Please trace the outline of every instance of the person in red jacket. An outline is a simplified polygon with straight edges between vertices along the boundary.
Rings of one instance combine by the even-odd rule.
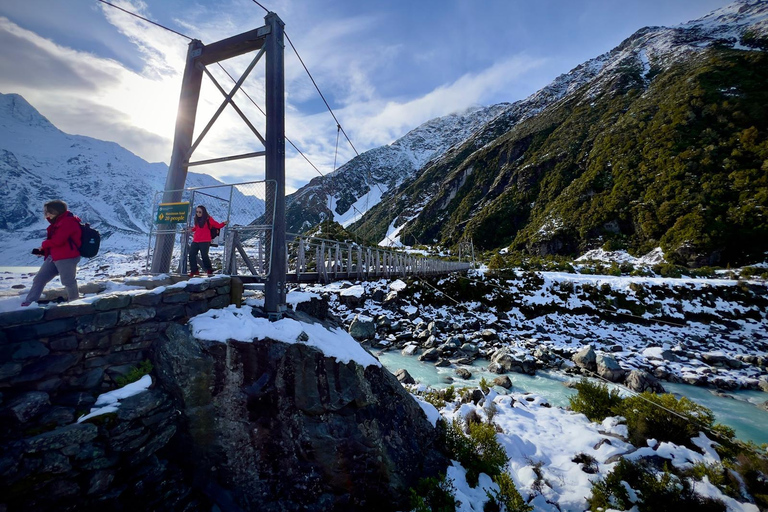
[[[59,200],[53,200],[44,204],[43,213],[50,224],[47,229],[47,237],[38,249],[33,249],[32,253],[44,258],[42,265],[33,280],[32,286],[21,306],[28,306],[39,299],[46,284],[58,275],[67,292],[68,301],[79,299],[78,285],[76,278],[77,265],[81,257],[79,251],[81,243],[81,236],[80,219],[69,211],[66,202]]]
[[[189,263],[190,269],[189,276],[193,277],[199,275],[197,261],[198,251],[202,259],[203,266],[208,276],[213,275],[212,267],[209,256],[209,249],[212,241],[211,228],[215,228],[222,229],[227,223],[226,221],[221,223],[218,222],[210,216],[204,206],[200,205],[196,207],[196,213],[191,231],[193,235],[193,240],[190,246],[189,257]]]

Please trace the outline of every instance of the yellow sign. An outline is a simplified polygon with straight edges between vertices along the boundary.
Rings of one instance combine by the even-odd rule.
[[[190,202],[179,202],[177,203],[161,203],[158,208],[156,220],[156,223],[187,223]]]

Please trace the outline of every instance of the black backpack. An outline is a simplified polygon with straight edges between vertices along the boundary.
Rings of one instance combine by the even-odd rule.
[[[96,230],[90,227],[90,223],[80,223],[81,233],[81,244],[79,248],[79,252],[81,256],[89,258],[96,256],[99,250],[100,242],[100,233]]]

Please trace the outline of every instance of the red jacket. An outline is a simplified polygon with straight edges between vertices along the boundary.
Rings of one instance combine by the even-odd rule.
[[[66,211],[55,218],[51,224],[47,227],[47,239],[41,243],[45,258],[50,255],[53,261],[78,257],[80,256],[79,249],[81,242],[81,236],[80,219],[69,211]]]
[[[193,234],[193,242],[211,242],[212,240],[210,228],[213,227],[221,229],[226,225],[223,223],[219,223],[209,216],[206,223],[203,227],[198,227],[196,223],[196,218],[194,219],[195,223],[191,229],[191,231]]]

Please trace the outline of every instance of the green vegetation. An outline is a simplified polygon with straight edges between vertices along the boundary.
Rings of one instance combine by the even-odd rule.
[[[637,256],[661,245],[673,265],[692,267],[746,263],[761,260],[768,247],[768,142],[768,53],[714,47],[678,65],[658,70],[648,84],[635,66],[626,68],[596,96],[588,97],[586,87],[561,103],[516,125],[499,119],[479,138],[468,141],[435,163],[380,204],[352,230],[381,239],[389,224],[412,205],[425,204],[419,215],[401,233],[402,241],[452,245],[470,236],[480,251],[503,247],[533,255],[574,255],[590,248],[625,249]],[[743,43],[761,48],[765,40],[748,33]]]
[[[705,431],[711,436],[715,433],[719,441],[733,439],[734,433],[730,428],[715,424],[714,415],[710,410],[693,402],[685,397],[678,399],[670,394],[657,395],[651,392],[644,393],[624,399],[620,408],[621,415],[626,418],[631,443],[639,446],[647,440],[652,438],[661,441],[668,441],[680,445],[694,447],[691,443],[690,439],[697,436],[700,431]]]
[[[646,392],[622,399],[616,390],[609,391],[606,385],[592,382],[584,379],[574,386],[578,390],[577,394],[569,398],[570,407],[573,411],[585,414],[590,421],[599,422],[610,416],[622,416],[626,418],[630,441],[637,446],[641,446],[649,439],[672,442],[676,444],[692,447],[691,438],[696,437],[701,430],[712,436],[716,436],[721,443],[728,443],[735,437],[732,429],[715,423],[714,414],[708,409],[693,402],[685,397],[678,399],[670,394],[657,394]]]
[[[583,413],[592,422],[602,422],[606,417],[618,415],[617,414],[621,406],[622,400],[617,390],[614,389],[609,391],[606,385],[594,383],[586,379],[583,379],[573,387],[579,392],[569,398],[570,407],[574,412]]]
[[[633,462],[622,458],[613,470],[606,478],[595,483],[592,489],[592,496],[587,500],[591,511],[601,511],[609,509],[629,510],[636,506],[639,512],[655,512],[689,510],[708,511],[725,511],[726,507],[722,502],[700,497],[693,492],[689,481],[672,473],[666,467],[660,471],[643,461]]]
[[[440,478],[433,477],[421,479],[418,483],[415,489],[410,489],[410,504],[412,512],[455,512],[456,502],[454,496],[455,490],[452,481],[446,479],[446,475],[441,475]]]
[[[508,460],[505,450],[498,442],[496,438],[496,429],[492,424],[479,422],[467,422],[467,434],[458,421],[454,420],[451,424],[441,421],[440,431],[442,440],[450,457],[460,462],[467,471],[467,482],[474,487],[478,484],[479,473],[485,473],[493,478],[501,474]]]
[[[138,367],[134,366],[127,374],[116,378],[115,381],[118,387],[123,387],[126,385],[137,381],[145,375],[150,374],[153,369],[151,361],[147,359],[140,363]]]
[[[591,511],[607,507],[627,510],[633,506],[627,490],[621,482],[626,481],[639,496],[637,505],[640,511],[675,510],[679,507],[702,507],[695,510],[723,510],[720,503],[700,499],[690,492],[688,478],[701,480],[706,476],[709,482],[731,497],[741,499],[743,485],[761,507],[768,507],[768,481],[764,478],[768,471],[768,458],[765,454],[765,449],[735,441],[733,429],[715,423],[713,412],[683,397],[679,400],[670,394],[657,395],[647,392],[623,399],[614,391],[609,391],[607,386],[583,380],[575,386],[579,393],[569,399],[572,410],[583,413],[592,421],[599,422],[609,416],[622,416],[626,419],[630,442],[637,446],[644,446],[648,439],[670,442],[698,450],[690,441],[702,431],[718,442],[716,448],[724,463],[711,465],[697,464],[692,469],[654,468],[647,463],[622,460],[608,477],[593,486],[593,497],[589,500]],[[589,459],[581,453],[573,462],[583,463],[585,472],[590,465]],[[657,508],[666,503],[669,508]]]
[[[519,492],[516,488],[507,470],[494,477],[494,481],[499,487],[499,491],[492,494],[488,493],[489,501],[484,505],[483,512],[490,512],[500,511],[503,505],[505,512],[529,512],[533,511],[533,507],[528,505],[523,499]]]

